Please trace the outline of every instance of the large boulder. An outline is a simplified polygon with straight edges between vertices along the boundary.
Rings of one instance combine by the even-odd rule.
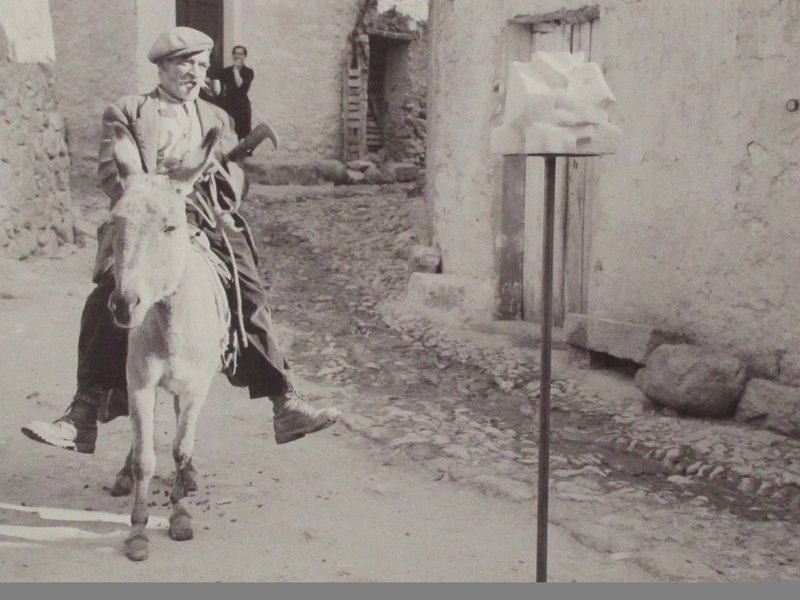
[[[743,396],[737,408],[736,417],[737,421],[747,422],[791,436],[800,438],[800,389],[781,385],[764,379],[753,379],[748,382]]]
[[[664,344],[655,349],[648,357],[646,366],[637,373],[636,382],[644,394],[651,400],[674,409],[680,413],[693,416],[716,418],[732,417],[744,392],[746,380],[746,366],[742,361],[733,356],[685,344],[677,345]]]

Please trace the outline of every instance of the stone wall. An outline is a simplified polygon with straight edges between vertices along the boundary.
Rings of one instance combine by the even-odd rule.
[[[73,242],[73,226],[69,182],[69,164],[62,120],[56,98],[52,33],[47,0],[31,0],[23,4],[16,3],[11,7],[0,5],[0,17],[0,111],[0,250],[4,256],[19,259],[35,254],[49,254],[62,242]]]
[[[419,23],[420,35],[410,46],[408,56],[408,71],[409,75],[405,101],[404,130],[406,134],[404,145],[404,160],[424,167],[426,159],[427,135],[427,89],[428,51],[429,29],[426,23]]]
[[[800,35],[800,0],[701,2],[686,0],[601,1],[599,18],[592,26],[592,61],[599,64],[617,101],[610,120],[623,129],[623,139],[616,155],[597,159],[590,231],[587,314],[679,332],[700,345],[729,350],[771,377],[791,367],[800,346],[800,222],[799,111],[791,113],[786,104],[800,95],[796,75],[800,70],[796,41]],[[432,13],[431,86],[428,111],[428,157],[426,193],[433,214],[436,239],[442,249],[444,271],[497,284],[497,249],[504,243],[498,227],[502,194],[502,159],[489,153],[490,130],[501,122],[508,63],[530,53],[530,31],[510,22],[516,15],[538,15],[583,7],[585,2],[569,0],[434,0]]]

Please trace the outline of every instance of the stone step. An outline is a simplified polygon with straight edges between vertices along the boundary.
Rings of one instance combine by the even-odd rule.
[[[568,344],[591,351],[604,353],[622,359],[630,360],[636,363],[644,365],[649,354],[661,344],[677,344],[686,343],[686,337],[680,334],[663,330],[650,326],[572,313],[567,313],[563,326]]]

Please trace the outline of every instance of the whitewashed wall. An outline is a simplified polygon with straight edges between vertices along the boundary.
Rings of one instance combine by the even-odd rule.
[[[701,344],[730,349],[759,365],[762,372],[773,373],[800,348],[800,166],[800,112],[788,112],[786,101],[800,97],[800,54],[800,0],[701,2],[689,0],[600,1],[600,17],[593,27],[592,51],[618,101],[611,118],[625,133],[617,155],[599,159],[599,180],[592,221],[591,268],[588,313],[595,316],[655,325],[687,334]],[[496,281],[501,160],[489,154],[489,131],[500,122],[511,32],[508,23],[513,16],[580,8],[585,3],[568,0],[434,0],[429,119],[428,194],[446,272]]]

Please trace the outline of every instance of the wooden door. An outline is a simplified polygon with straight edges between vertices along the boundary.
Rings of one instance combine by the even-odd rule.
[[[214,47],[211,54],[211,67],[207,76],[218,79],[224,64],[224,26],[223,19],[224,11],[223,0],[176,0],[176,25],[190,27],[199,30],[211,37],[214,42]]]
[[[589,208],[588,204],[593,158],[557,158],[553,290],[553,325],[558,327],[562,326],[566,312],[585,313],[588,293],[587,274],[590,228]],[[542,248],[544,192],[544,158],[534,157],[527,159],[526,172],[525,223],[523,269],[523,300],[522,315],[524,320],[540,321],[541,315]],[[538,23],[532,27],[532,51],[557,52],[584,52],[586,61],[590,60],[592,22],[587,21],[579,23]]]

